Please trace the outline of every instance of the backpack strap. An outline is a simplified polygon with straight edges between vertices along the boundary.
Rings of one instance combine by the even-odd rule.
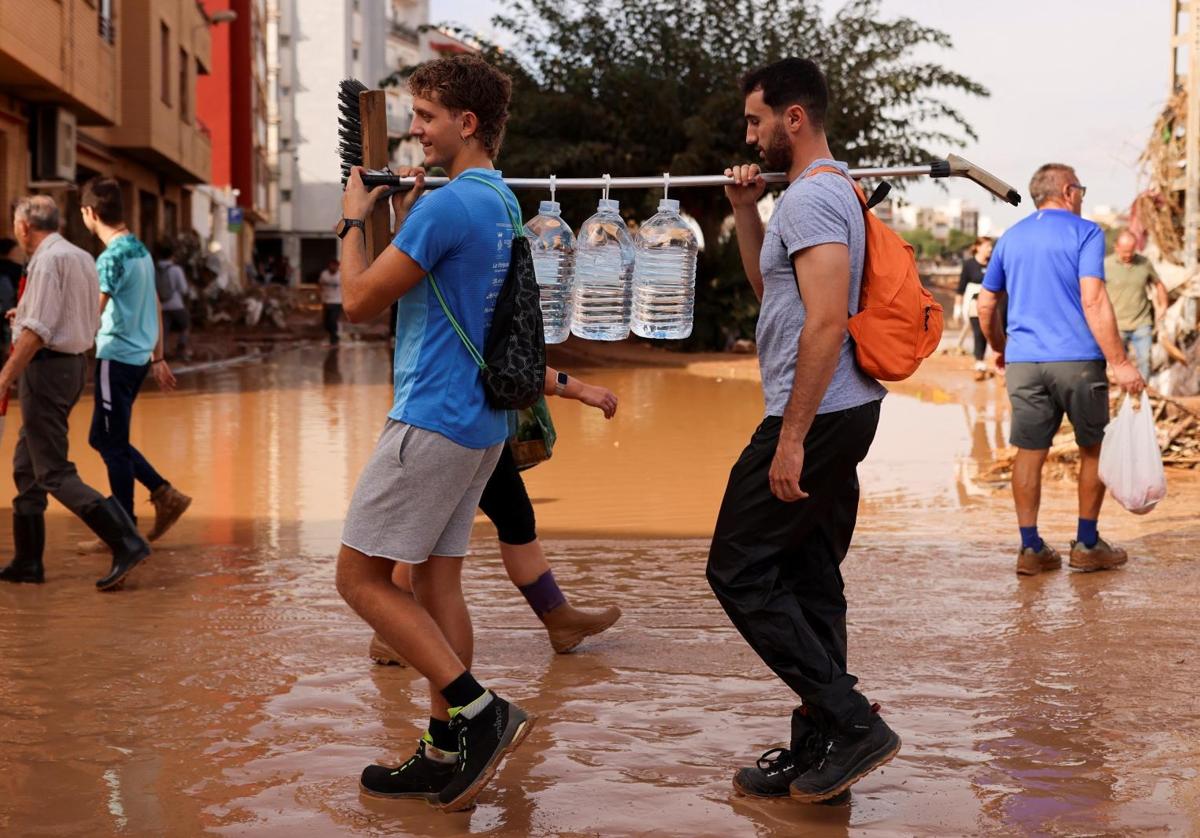
[[[482,371],[486,371],[488,367],[481,353],[466,334],[464,329],[452,313],[438,285],[434,275],[431,270],[427,276],[442,309],[447,319],[467,350],[477,367]],[[509,215],[515,236],[524,234],[523,226],[520,219],[519,214],[514,214],[504,193],[493,183],[488,179],[472,175],[467,174],[460,176],[464,179],[474,181],[484,184],[497,193]]]
[[[518,214],[514,214],[504,193],[492,182],[488,179],[480,177],[476,175],[465,174],[460,176],[465,180],[470,180],[484,184],[496,192],[509,215],[512,226],[514,231],[514,235],[524,235],[523,225],[520,219],[518,206]]]
[[[820,166],[810,172],[805,178],[821,173],[832,173],[840,175],[849,180],[865,209],[870,210],[886,199],[892,188],[888,182],[882,181],[876,188],[870,198],[866,198],[864,193],[857,181],[850,177],[840,169],[832,166]]]
[[[812,170],[805,175],[806,179],[822,173],[830,173],[838,175],[844,178],[849,182],[865,209],[869,208],[867,199],[859,184],[845,172],[841,169],[833,166],[824,165],[826,166],[820,166]]]
[[[451,326],[466,348],[472,359],[481,371],[487,371],[487,365],[480,352],[474,345],[450,310],[433,273],[429,272],[427,276],[442,309]]]

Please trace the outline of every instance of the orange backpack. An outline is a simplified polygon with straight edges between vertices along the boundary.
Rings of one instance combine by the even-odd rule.
[[[943,330],[943,308],[921,284],[913,248],[874,214],[862,189],[853,179],[847,178],[853,186],[863,208],[866,239],[859,312],[849,318],[848,328],[855,342],[857,363],[866,374],[878,380],[896,381],[911,377],[923,360],[931,355],[939,345]],[[824,165],[813,170],[808,177],[827,171],[846,177],[844,171]]]

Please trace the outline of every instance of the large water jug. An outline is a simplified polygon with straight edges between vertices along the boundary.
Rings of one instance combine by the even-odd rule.
[[[553,201],[541,201],[539,208],[539,214],[525,224],[526,235],[530,242],[536,278],[539,286],[541,307],[546,344],[556,344],[565,341],[571,331],[573,307],[573,293],[575,273],[575,236],[561,216],[560,204]]]
[[[629,333],[632,291],[632,276],[635,258],[634,241],[619,213],[619,201],[602,198],[599,203],[598,211],[581,226],[576,241],[575,309],[570,332],[584,339],[615,341],[624,339]]]
[[[679,201],[664,198],[659,204],[658,213],[641,226],[635,239],[636,261],[633,283],[633,301],[631,331],[642,338],[679,339],[688,337],[692,332],[698,243],[694,232],[679,213]]]

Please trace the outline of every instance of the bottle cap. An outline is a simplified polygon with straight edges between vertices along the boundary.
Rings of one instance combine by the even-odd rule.
[[[539,214],[560,214],[561,206],[557,201],[541,201],[539,205]]]
[[[612,199],[601,199],[598,204],[598,211],[602,211],[619,212],[620,205],[618,200]]]
[[[658,205],[658,211],[661,212],[668,211],[677,213],[679,212],[680,204],[678,200],[672,199],[661,199]]]

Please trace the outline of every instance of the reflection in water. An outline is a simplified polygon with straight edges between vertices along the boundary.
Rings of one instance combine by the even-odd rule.
[[[99,597],[91,585],[104,560],[71,551],[82,526],[56,506],[50,519],[46,586],[0,587],[0,828],[3,834],[223,834],[622,835],[1067,834],[1194,833],[1199,822],[1185,795],[1196,790],[1194,612],[1200,581],[1194,562],[1196,479],[1172,477],[1172,496],[1149,517],[1107,511],[1105,530],[1130,545],[1134,558],[1123,573],[1016,580],[1010,570],[1015,533],[1009,495],[970,481],[1003,439],[1003,390],[980,386],[970,398],[931,388],[888,397],[876,446],[863,469],[864,500],[858,539],[845,564],[853,667],[906,741],[899,758],[857,786],[850,807],[770,806],[731,795],[731,772],[786,736],[789,697],[733,631],[702,578],[708,536],[729,469],[761,415],[761,396],[755,383],[701,378],[673,369],[572,369],[619,392],[622,410],[612,423],[573,402],[552,402],[560,437],[553,460],[527,473],[547,548],[564,588],[579,598],[618,603],[627,615],[619,626],[569,657],[552,655],[539,624],[506,579],[488,525],[479,526],[466,573],[483,679],[541,715],[543,721],[471,812],[443,817],[422,804],[365,800],[355,780],[368,759],[407,757],[422,726],[425,685],[408,670],[370,667],[365,654],[369,633],[333,591],[332,568],[343,512],[390,403],[389,358],[383,347],[347,346],[334,353],[304,348],[249,366],[192,376],[178,396],[144,395],[132,436],[197,501],[122,594]],[[1074,528],[1074,488],[1051,484],[1045,492],[1045,533],[1063,542]],[[87,405],[76,412],[72,450],[89,482],[104,480],[103,465],[86,444]],[[10,457],[15,432],[8,431],[0,457]]]

